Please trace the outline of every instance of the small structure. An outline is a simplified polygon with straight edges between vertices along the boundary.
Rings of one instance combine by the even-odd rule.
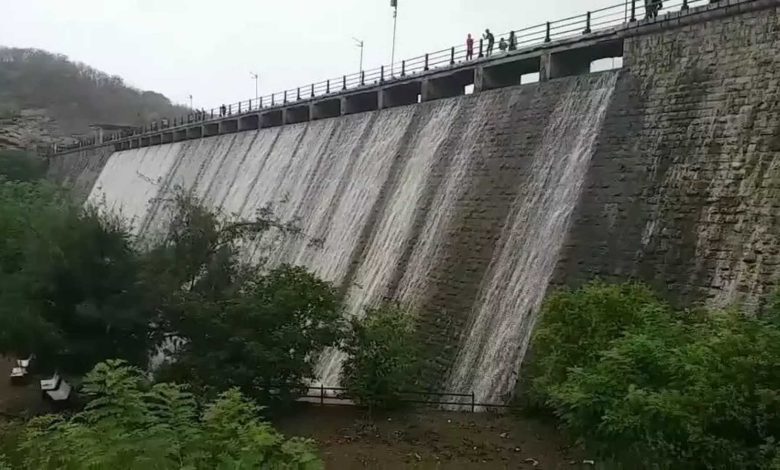
[[[43,397],[56,403],[63,403],[68,401],[70,397],[72,388],[70,384],[65,381],[57,372],[51,378],[40,380],[40,386],[43,393]]]
[[[12,368],[10,376],[11,383],[14,385],[24,385],[29,375],[29,371],[34,355],[30,355],[27,359],[16,359],[16,365]]]
[[[93,130],[96,144],[100,144],[104,143],[104,131],[107,131],[108,135],[120,135],[124,133],[128,135],[133,131],[138,130],[137,126],[106,124],[95,123],[88,126]],[[165,122],[167,126],[167,119],[164,119]]]

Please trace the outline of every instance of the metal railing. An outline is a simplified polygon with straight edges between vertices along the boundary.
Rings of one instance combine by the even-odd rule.
[[[438,69],[443,69],[507,54],[523,52],[551,42],[577,38],[628,24],[648,16],[644,0],[627,0],[622,3],[587,12],[583,14],[495,35],[496,40],[491,50],[484,38],[474,42],[473,58],[467,57],[467,47],[465,43],[379,67],[321,81],[206,110],[194,110],[186,115],[161,120],[128,132],[121,132],[108,135],[100,143],[94,138],[84,139],[75,144],[58,148],[57,152],[114,141],[142,134],[180,128],[195,123],[216,120],[229,116],[233,116],[275,108],[285,107],[297,102],[404,79]],[[656,16],[661,21],[668,14],[712,3],[718,3],[718,0],[671,0],[663,2],[664,7]],[[507,50],[499,50],[500,39],[506,40]]]
[[[438,392],[434,391],[400,391],[399,396],[399,402],[420,405],[427,405],[446,406],[453,409],[462,409],[474,412],[483,408],[511,408],[510,404],[482,403],[476,401],[475,393]],[[303,395],[299,396],[299,401],[324,405],[354,405],[354,400],[345,387],[326,387],[321,385],[317,386],[303,387],[308,391]]]

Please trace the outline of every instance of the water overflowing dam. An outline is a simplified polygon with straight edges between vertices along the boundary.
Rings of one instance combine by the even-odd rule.
[[[572,76],[362,113],[121,150],[83,151],[55,158],[49,175],[74,189],[74,194],[127,217],[140,238],[153,239],[166,224],[165,200],[179,188],[192,192],[206,203],[236,217],[249,218],[266,209],[301,228],[306,237],[267,236],[245,248],[247,260],[304,265],[346,291],[348,315],[360,315],[365,307],[389,297],[410,305],[418,315],[419,338],[426,356],[426,376],[432,387],[474,394],[478,402],[504,402],[513,392],[541,302],[551,286],[579,284],[595,277],[645,280],[675,303],[721,306],[737,303],[759,313],[780,277],[780,107],[778,7],[772,6],[696,26],[665,30],[626,39],[622,70]],[[319,362],[322,383],[336,384],[342,358],[331,350]]]
[[[131,220],[141,238],[154,238],[164,226],[167,211],[161,209],[179,187],[225,212],[248,220],[265,207],[286,222],[294,221],[307,236],[258,241],[246,256],[265,257],[271,265],[285,262],[307,266],[321,276],[341,286],[349,275],[348,310],[352,316],[388,296],[417,307],[421,304],[431,272],[446,254],[440,249],[459,228],[453,225],[452,214],[468,183],[464,179],[480,161],[478,144],[496,138],[497,108],[519,106],[517,93],[503,91],[308,123],[118,152],[111,156],[89,195],[88,203],[98,204]],[[464,340],[462,356],[449,381],[454,389],[470,389],[485,380],[477,389],[486,400],[511,389],[511,377],[527,340],[527,326],[541,301],[588,167],[592,146],[615,84],[617,72],[571,79],[548,118],[547,130],[531,154],[513,156],[529,160],[529,178],[516,181],[519,191],[503,226],[494,228],[500,234],[495,254],[482,281],[484,287],[472,306],[477,316]],[[320,371],[324,384],[336,385],[341,361],[338,352],[330,352],[323,358]],[[456,154],[449,154],[442,147],[445,141],[458,141]],[[415,227],[416,219],[427,221],[419,232]],[[475,367],[483,372],[478,379],[470,373]],[[440,194],[430,194],[432,187],[439,187]],[[320,244],[309,243],[311,238],[322,240]]]

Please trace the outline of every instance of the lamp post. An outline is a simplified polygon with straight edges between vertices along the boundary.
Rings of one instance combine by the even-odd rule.
[[[364,45],[364,41],[353,37],[352,39],[356,42],[356,46],[360,48],[360,66],[359,71],[363,72],[363,63]]]
[[[394,76],[394,59],[396,43],[397,19],[397,0],[390,0],[390,5],[393,9],[393,36],[392,40],[391,63],[391,76]]]
[[[250,75],[255,82],[255,101],[258,101],[258,88],[259,74],[252,72],[250,72]]]

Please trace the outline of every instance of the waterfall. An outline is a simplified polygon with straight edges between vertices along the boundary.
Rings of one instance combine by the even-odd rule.
[[[540,145],[532,157],[532,165],[528,180],[524,181],[508,216],[474,307],[473,316],[449,379],[448,390],[474,394],[479,402],[502,402],[511,395],[522,358],[525,352],[537,313],[546,291],[567,232],[570,216],[578,200],[593,151],[593,147],[613,91],[618,74],[608,73],[601,76],[595,86],[584,79],[577,79],[563,96],[549,119]]]
[[[448,282],[447,273],[436,271],[442,264],[452,263],[452,239],[462,230],[480,231],[481,227],[464,227],[463,211],[479,210],[468,192],[476,175],[498,170],[485,167],[484,162],[497,155],[514,162],[532,160],[527,175],[519,173],[518,188],[503,188],[509,199],[482,200],[486,204],[504,204],[497,223],[509,211],[500,234],[493,223],[478,273],[470,281],[479,293],[455,308],[471,321],[449,379],[449,388],[476,393],[479,400],[497,400],[511,390],[536,311],[544,295],[589,163],[590,154],[617,76],[609,73],[597,77],[574,77],[555,83],[557,103],[534,156],[532,143],[522,153],[509,141],[516,129],[512,116],[536,120],[538,105],[551,110],[542,85],[509,89],[353,115],[116,152],[108,160],[87,201],[131,219],[134,232],[144,241],[152,241],[163,232],[168,216],[167,203],[179,187],[226,214],[250,220],[261,210],[269,207],[275,216],[298,227],[304,236],[283,236],[273,231],[241,247],[245,259],[271,266],[288,263],[305,266],[321,277],[343,287],[347,295],[345,315],[358,315],[390,294],[415,308],[428,301],[434,286]],[[343,355],[334,349],[324,352],[317,370],[324,385],[337,385]],[[505,137],[496,136],[497,127]]]

